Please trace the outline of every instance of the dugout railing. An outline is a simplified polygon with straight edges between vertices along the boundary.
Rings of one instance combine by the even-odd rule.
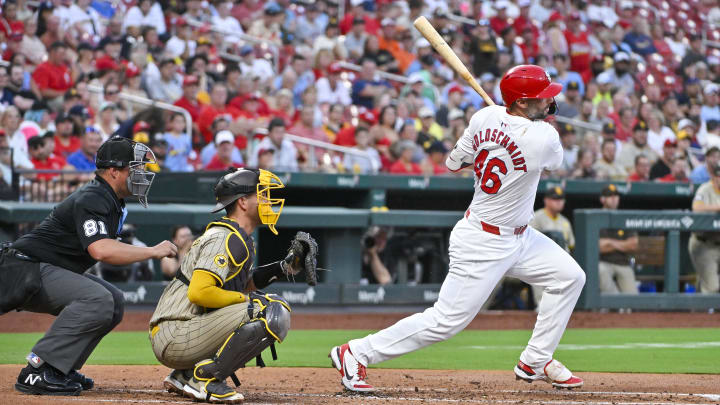
[[[684,273],[695,273],[688,256],[682,254],[687,251],[687,238],[680,237],[684,234],[697,231],[720,232],[720,216],[713,214],[699,214],[688,211],[606,210],[598,209],[579,209],[574,211],[574,228],[576,236],[575,258],[586,273],[586,284],[578,308],[589,309],[615,309],[626,308],[652,310],[720,308],[720,294],[705,294],[680,292],[680,276]],[[620,229],[629,231],[663,233],[665,237],[663,276],[663,291],[653,293],[629,294],[613,294],[601,293],[598,275],[599,251],[598,241],[601,229]]]

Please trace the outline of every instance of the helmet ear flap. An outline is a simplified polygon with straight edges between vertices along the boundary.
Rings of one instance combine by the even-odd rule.
[[[550,104],[549,109],[549,115],[555,115],[558,111],[558,106],[556,102],[553,97],[553,102]]]

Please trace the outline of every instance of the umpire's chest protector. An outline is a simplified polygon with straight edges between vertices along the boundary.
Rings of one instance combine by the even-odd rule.
[[[225,248],[228,260],[228,266],[232,269],[225,280],[222,288],[228,290],[243,292],[247,282],[251,276],[251,272],[255,257],[255,248],[253,240],[236,222],[224,216],[222,219],[212,222],[207,226],[206,230],[212,227],[224,227],[231,231],[225,239]]]

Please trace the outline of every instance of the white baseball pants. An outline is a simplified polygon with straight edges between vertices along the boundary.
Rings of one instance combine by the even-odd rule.
[[[534,368],[543,366],[552,359],[585,282],[585,273],[570,255],[550,239],[529,226],[521,235],[508,234],[500,236],[489,233],[471,224],[464,216],[456,225],[451,233],[449,251],[450,263],[449,272],[441,288],[437,302],[423,312],[412,315],[381,331],[349,342],[350,349],[356,359],[365,366],[388,360],[450,338],[465,328],[476,315],[498,282],[505,276],[515,277],[529,284],[539,286],[544,289],[533,334],[520,358],[522,362]]]

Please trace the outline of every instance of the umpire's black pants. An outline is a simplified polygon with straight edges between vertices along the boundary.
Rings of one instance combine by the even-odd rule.
[[[49,330],[31,350],[43,360],[64,373],[81,368],[101,339],[113,329],[122,319],[124,311],[124,297],[121,291],[109,283],[94,276],[80,274],[46,263],[41,263],[40,268],[42,287],[39,291],[22,309],[27,311],[51,314],[57,316]]]

